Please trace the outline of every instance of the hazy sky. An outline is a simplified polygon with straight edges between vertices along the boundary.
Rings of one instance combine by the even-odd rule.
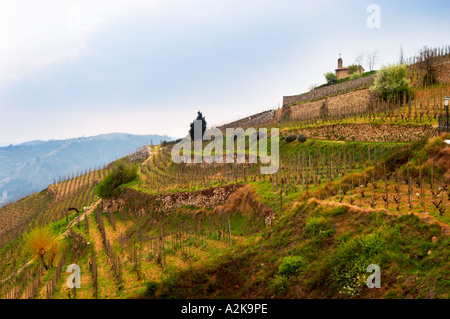
[[[283,95],[293,95],[307,91],[311,84],[323,84],[325,72],[334,71],[340,52],[346,66],[351,64],[359,53],[378,49],[377,69],[383,64],[397,62],[401,44],[406,58],[413,55],[424,45],[433,46],[448,45],[450,25],[450,1],[376,1],[226,0],[112,0],[105,1],[63,0],[0,0],[0,145],[38,139],[57,139],[115,132],[184,136],[198,109],[203,112],[209,125],[218,124],[281,105]],[[372,3],[380,7],[381,28],[369,28],[366,22],[370,14],[366,9]]]

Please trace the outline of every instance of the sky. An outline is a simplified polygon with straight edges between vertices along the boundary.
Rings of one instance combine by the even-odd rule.
[[[136,134],[164,134],[174,137],[185,137],[191,121],[200,109],[211,127],[265,110],[281,107],[283,96],[307,92],[312,85],[325,83],[324,73],[335,70],[340,53],[346,66],[351,64],[359,54],[378,50],[375,68],[398,61],[401,46],[405,57],[414,56],[422,46],[440,47],[448,44],[450,1],[355,1],[251,0],[111,0],[106,1],[80,0],[0,0],[0,146],[34,140],[62,139],[116,132]],[[368,10],[373,3],[380,11]]]

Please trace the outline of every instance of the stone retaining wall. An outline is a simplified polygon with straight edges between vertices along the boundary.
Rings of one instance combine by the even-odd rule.
[[[292,120],[301,119],[305,116],[309,118],[309,114],[314,115],[318,115],[323,104],[327,103],[328,114],[331,116],[335,116],[339,114],[354,113],[352,112],[366,110],[367,105],[372,102],[374,98],[368,89],[363,90],[359,90],[331,97],[321,100],[288,106],[278,109],[275,113],[274,119],[278,121],[289,118]]]
[[[417,140],[423,137],[431,137],[437,128],[427,125],[406,125],[384,124],[372,124],[368,123],[356,124],[349,124],[343,123],[341,124],[335,124],[312,127],[291,131],[286,130],[282,132],[283,136],[290,134],[304,134],[310,138],[324,139],[329,140],[365,141],[384,142],[408,142]]]
[[[298,95],[292,96],[283,96],[283,106],[286,106],[299,103],[308,101],[314,99],[319,99],[324,97],[341,93],[350,90],[354,90],[362,88],[367,88],[373,84],[376,74],[370,76],[350,81],[328,86],[315,89],[310,92]]]

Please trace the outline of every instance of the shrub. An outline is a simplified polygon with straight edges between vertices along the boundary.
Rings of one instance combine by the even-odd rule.
[[[55,235],[48,227],[37,227],[29,232],[25,238],[25,251],[33,256],[38,256],[46,270],[49,268],[49,263],[52,267],[53,260],[60,247]],[[46,257],[50,258],[48,264],[44,261]]]
[[[359,72],[360,67],[358,65],[354,64],[349,66],[348,67],[348,74],[350,75],[357,74],[355,73]]]
[[[278,269],[279,274],[287,277],[297,272],[301,269],[305,268],[305,264],[304,259],[300,256],[289,256],[284,258]]]
[[[158,288],[158,283],[154,281],[151,281],[147,283],[147,292],[146,294],[149,299],[150,297],[150,299],[155,297],[155,294]]]
[[[133,164],[129,161],[125,159],[121,159],[116,163],[114,168],[108,174],[99,185],[96,186],[95,190],[98,196],[105,198],[113,198],[117,197],[120,193],[119,186],[127,183],[133,180],[137,177],[137,172],[138,166]]]
[[[379,95],[382,99],[395,98],[399,94],[401,99],[404,96],[402,95],[407,93],[409,86],[409,82],[407,78],[407,66],[403,64],[401,65],[397,65],[385,66],[379,71],[377,76],[374,81],[373,85],[370,87],[370,91]]]
[[[354,73],[349,76],[350,80],[355,80],[361,78],[361,75],[358,73]]]
[[[306,231],[311,234],[309,235],[315,236],[325,232],[328,228],[329,228],[328,223],[325,218],[321,216],[322,217],[311,217],[307,220],[306,225]]]
[[[326,284],[336,291],[349,297],[359,294],[364,285],[367,276],[366,269],[369,264],[379,263],[380,253],[382,253],[385,243],[384,238],[378,233],[371,233],[373,234],[364,235],[341,242],[331,254],[327,256],[310,280],[310,284],[316,285]]]
[[[325,78],[327,82],[327,83],[331,83],[336,82],[337,78],[336,80],[336,74],[332,72],[328,72],[324,74]]]
[[[384,238],[381,237],[380,233],[372,233],[370,234],[361,236],[359,239],[359,242],[362,249],[362,253],[367,259],[368,260],[373,256],[377,254],[382,250],[385,243]]]
[[[270,291],[274,294],[282,294],[286,292],[287,288],[287,279],[285,276],[277,275],[269,282],[269,287]]]
[[[307,140],[307,136],[303,134],[300,134],[297,139],[298,141],[298,142],[302,143],[306,141]]]
[[[406,179],[408,175],[408,168],[409,170],[409,174],[411,177],[412,178],[418,178],[419,174],[419,167],[414,164],[415,163],[409,162],[400,167],[399,169],[399,173]],[[421,173],[424,174],[424,172]]]
[[[289,143],[296,140],[297,138],[298,137],[294,134],[292,134],[288,135],[285,139],[286,143]]]
[[[397,168],[408,162],[410,158],[414,157],[414,153],[421,153],[421,151],[427,143],[427,138],[425,137],[411,143],[410,145],[401,147],[400,149],[394,151],[381,161],[379,167],[381,168],[385,164],[388,171],[392,172],[397,170]]]

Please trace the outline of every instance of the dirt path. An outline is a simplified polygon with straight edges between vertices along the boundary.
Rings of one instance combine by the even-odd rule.
[[[142,288],[142,282],[138,281],[138,276],[133,264],[130,260],[129,254],[125,250],[122,254],[121,252],[116,250],[116,253],[121,257],[123,267],[122,268],[123,289],[122,294],[131,294],[138,289]],[[120,233],[126,234],[125,233],[127,226],[120,220],[116,220],[116,230],[110,225],[106,218],[103,217],[107,239],[111,242],[111,246],[120,241]]]
[[[94,211],[101,201],[101,199],[99,199],[92,205],[91,206],[88,211],[85,212],[80,218],[80,222],[83,221],[86,215],[90,215]],[[35,256],[17,270],[17,275],[19,275],[22,271],[28,267],[35,261],[36,261],[37,257]],[[77,219],[75,218],[76,219],[72,220],[66,228],[66,231],[57,238],[61,238],[66,235],[67,231],[71,228],[77,223]],[[7,281],[12,275],[3,280],[1,283],[3,283]]]
[[[157,153],[158,153],[158,152],[160,148],[160,146],[155,146],[153,147],[154,151],[153,153],[152,150],[150,146],[146,146],[148,147],[148,150],[150,154],[149,157],[140,165],[142,166],[146,165],[149,160],[151,160],[152,157]]]
[[[85,217],[92,214],[100,203],[102,199],[98,199],[95,203],[91,205],[89,209],[83,213],[80,217],[80,222],[84,221]],[[66,228],[66,233],[65,231],[62,235],[66,234],[68,230],[74,226],[77,222],[77,218],[74,218],[69,224]]]
[[[98,272],[98,298],[100,299],[115,298],[119,288],[115,281],[113,273],[108,259],[105,252],[103,245],[102,237],[97,225],[96,221],[92,221],[90,229],[90,235],[93,241],[95,256]]]

